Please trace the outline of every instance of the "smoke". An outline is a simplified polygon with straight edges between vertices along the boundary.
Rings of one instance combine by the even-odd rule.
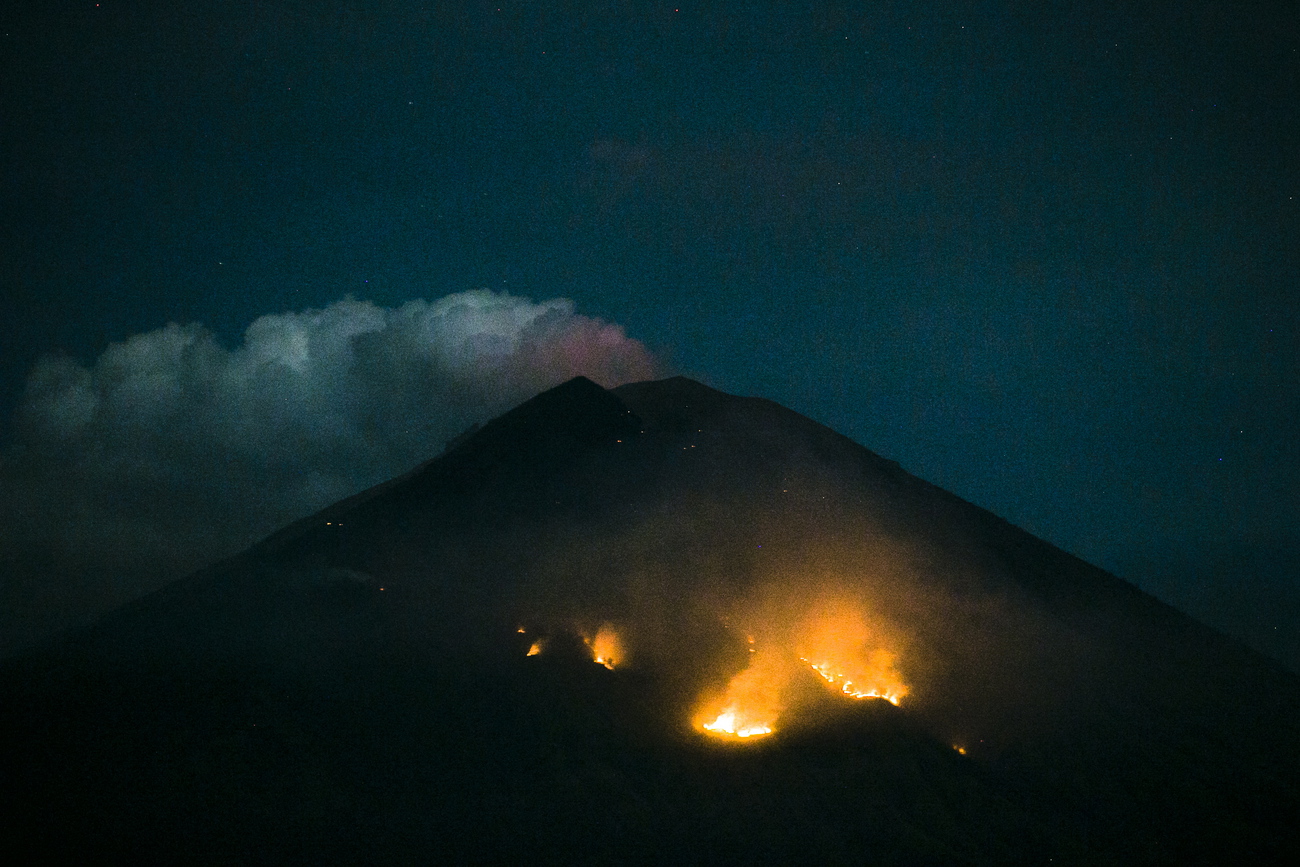
[[[348,297],[323,309],[262,316],[249,326],[240,345],[227,349],[201,324],[172,324],[110,346],[90,365],[65,357],[43,357],[31,372],[17,417],[14,442],[0,465],[0,546],[7,610],[38,597],[65,607],[76,603],[56,587],[19,586],[34,581],[84,580],[86,571],[112,574],[114,602],[160,580],[237,551],[282,525],[436,456],[450,438],[579,373],[607,387],[655,377],[657,364],[646,348],[615,325],[579,315],[565,298],[540,302],[482,290],[388,308]]]
[[[906,709],[946,742],[988,756],[1032,732],[1064,727],[1079,703],[1113,685],[1096,683],[1096,652],[1088,633],[1016,580],[998,546],[997,520],[916,480],[904,480],[846,440],[822,439],[809,423],[758,402],[733,402],[734,413],[699,411],[692,424],[676,433],[655,426],[654,410],[628,401],[658,441],[652,447],[666,462],[655,465],[654,484],[608,471],[589,483],[602,487],[592,499],[609,507],[576,523],[568,514],[541,528],[527,527],[503,551],[538,551],[509,604],[528,634],[587,633],[604,623],[617,632],[627,667],[654,672],[662,704],[698,728],[725,732],[805,729],[871,704],[855,700],[876,695]],[[1055,572],[1060,566],[1040,550],[1030,568]],[[492,565],[493,574],[519,567],[514,560]]]

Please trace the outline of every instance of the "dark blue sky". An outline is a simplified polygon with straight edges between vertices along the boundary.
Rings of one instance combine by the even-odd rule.
[[[327,305],[348,293],[386,305],[484,287],[537,298],[572,297],[580,312],[618,322],[683,372],[730,392],[767,396],[833,427],[918,474],[1204,616],[1236,605],[1227,627],[1300,661],[1298,552],[1300,367],[1300,19],[1293,3],[948,3],[740,4],[311,2],[108,2],[22,4],[0,14],[0,412],[6,427],[34,359],[56,349],[90,361],[110,343],[173,321],[206,323],[232,344],[258,315]]]

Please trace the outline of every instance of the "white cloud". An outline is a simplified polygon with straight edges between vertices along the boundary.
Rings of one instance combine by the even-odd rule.
[[[188,569],[241,548],[278,527],[434,456],[451,437],[578,373],[607,386],[654,377],[657,364],[642,344],[627,337],[621,327],[578,315],[568,299],[537,302],[482,290],[388,308],[349,298],[321,309],[262,316],[249,326],[240,345],[227,349],[201,324],[169,325],[110,346],[89,366],[67,358],[44,358],[31,373],[18,417],[16,442],[0,468],[0,483],[8,490],[0,509],[0,545],[26,546],[64,565],[109,562],[156,573]]]

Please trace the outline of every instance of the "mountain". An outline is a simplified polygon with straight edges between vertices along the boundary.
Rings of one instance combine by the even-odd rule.
[[[0,666],[1,839],[15,864],[50,861],[229,864],[567,863],[1144,864],[1293,863],[1300,798],[1300,681],[1291,673],[1110,575],[915,477],[843,436],[766,400],[729,396],[683,378],[604,389],[580,377],[538,396],[453,443],[445,453],[402,476],[291,525],[243,553],[114,612],[84,631]]]

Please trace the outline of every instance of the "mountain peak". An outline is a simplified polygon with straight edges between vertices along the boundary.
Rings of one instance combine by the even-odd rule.
[[[608,441],[639,430],[639,420],[618,397],[585,377],[578,376],[539,394],[487,424],[470,441],[472,448],[508,452],[524,451],[530,453],[563,449],[575,444],[590,445]]]
[[[290,862],[409,860],[434,850],[455,861],[519,860],[542,840],[556,859],[607,861],[635,851],[660,862],[687,850],[707,861],[764,860],[1002,863],[1051,856],[1087,864],[1151,852],[1155,863],[1282,859],[1297,801],[1300,683],[1291,675],[1113,577],[926,482],[831,430],[767,400],[731,396],[682,377],[605,389],[579,377],[503,413],[415,470],[301,521],[242,554],[113,615],[65,646],[0,668],[0,769],[6,776],[5,832],[43,856],[82,845],[95,852],[110,829],[126,854],[147,850],[165,861],[201,840],[219,858],[271,857]],[[286,840],[314,840],[312,851],[288,852]]]

